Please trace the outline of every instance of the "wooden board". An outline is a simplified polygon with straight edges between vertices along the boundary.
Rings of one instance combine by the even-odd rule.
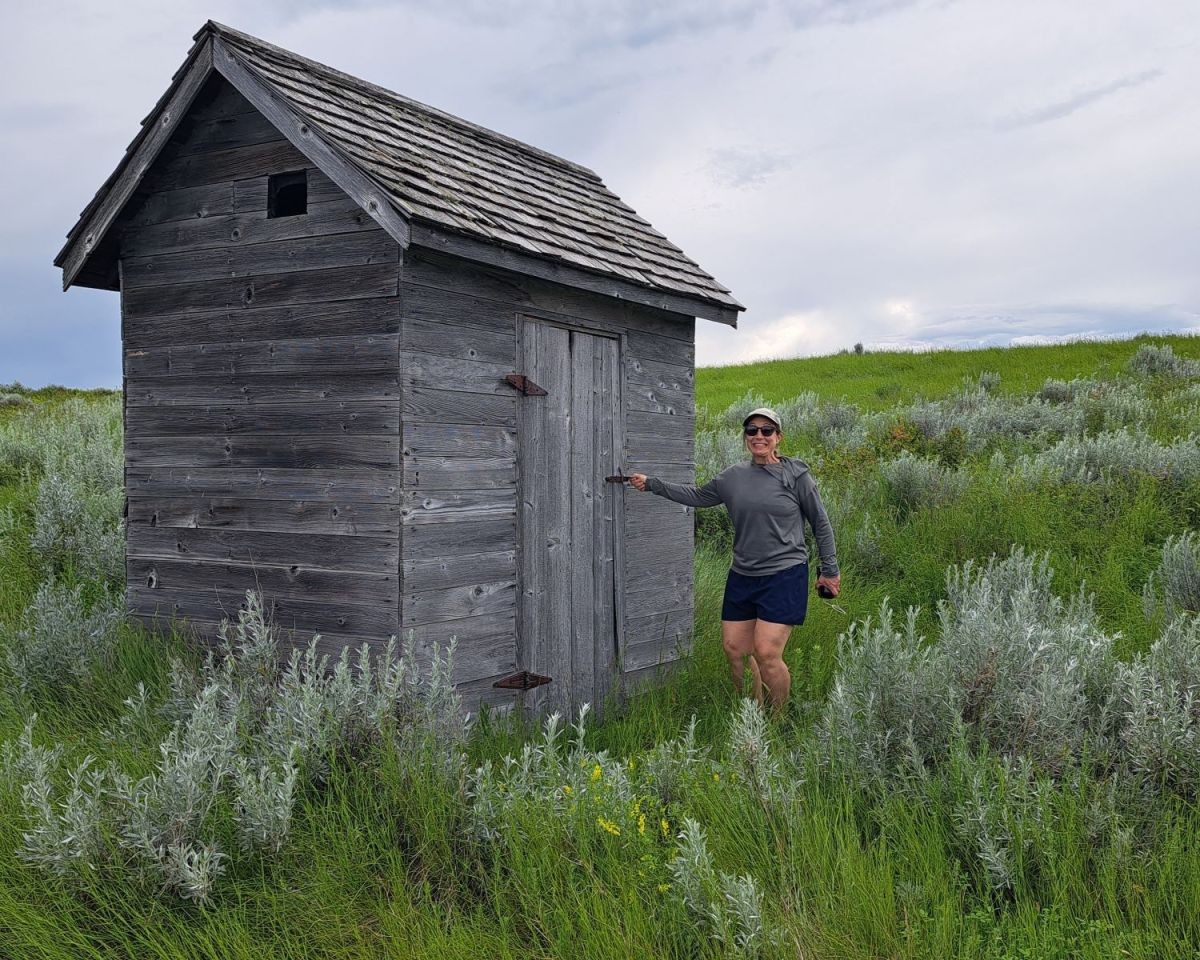
[[[410,282],[410,274],[406,271],[401,280],[401,295],[405,301],[406,317],[417,322],[450,324],[475,330],[511,334],[515,343],[517,310],[514,306],[483,297],[473,296],[452,284],[449,277],[443,278],[453,285],[447,286],[431,286],[417,282]]]
[[[160,498],[190,495],[295,502],[309,501],[326,504],[343,502],[385,504],[398,504],[400,495],[398,479],[391,470],[360,470],[317,468],[300,470],[272,468],[199,468],[172,466],[142,466],[127,464],[125,472],[126,491],[130,497]]]
[[[203,496],[146,497],[130,493],[127,503],[129,525],[141,524],[163,528],[177,527],[272,531],[284,533],[380,536],[398,536],[400,525],[400,505],[389,503],[360,503],[347,500],[336,501],[291,499],[280,500]]]
[[[466,520],[451,523],[419,524],[405,527],[402,542],[402,560],[414,560],[467,556],[475,554],[504,552],[516,549],[517,539],[516,522],[510,519]]]
[[[622,660],[622,668],[626,673],[635,672],[654,664],[675,660],[691,649],[693,622],[692,607],[686,606],[631,618],[627,623],[628,637]]]
[[[350,435],[398,434],[400,422],[399,402],[394,400],[347,402],[349,401],[313,401],[267,404],[130,406],[126,412],[126,432],[139,437],[276,433]]]
[[[517,409],[517,394],[507,396],[413,387],[406,392],[404,416],[407,421],[503,426],[512,428],[516,427]]]
[[[516,456],[516,432],[510,428],[488,425],[432,423],[416,423],[409,421],[403,425],[404,455],[418,457],[443,457]]]
[[[404,592],[415,592],[474,584],[478,582],[493,582],[515,579],[517,575],[517,554],[514,549],[486,554],[473,554],[457,557],[443,557],[408,559],[402,563],[402,580]]]
[[[640,439],[686,440],[694,444],[695,426],[695,417],[665,415],[644,412],[628,416],[626,427],[626,446],[631,447]]]
[[[196,229],[202,231],[204,220],[234,215],[265,216],[268,200],[268,174],[141,194],[134,205],[123,213],[120,228],[122,248],[126,254],[133,255],[146,251],[138,248],[157,249],[153,242],[173,236],[169,231],[158,231],[154,228],[168,224],[180,224],[191,221]],[[309,167],[307,171],[308,181],[308,202],[310,207],[347,200],[346,194],[315,168]]]
[[[239,404],[244,409],[263,409],[268,405],[307,402],[322,404],[329,402],[382,401],[399,402],[400,388],[398,373],[383,371],[359,373],[331,373],[308,376],[281,374],[250,373],[194,377],[172,376],[127,378],[125,393],[127,406],[169,407],[174,405]]]
[[[424,624],[414,627],[403,625],[403,635],[406,640],[411,632],[415,643],[429,649],[436,643],[443,649],[453,639],[463,643],[474,640],[496,637],[506,637],[511,645],[515,645],[515,619],[512,609],[499,612],[455,620]]]
[[[439,389],[452,389],[456,391],[511,396],[515,395],[515,389],[504,380],[510,374],[514,372],[513,365],[463,360],[405,351],[400,354],[399,363],[402,379],[406,386],[414,388]]]
[[[172,156],[193,155],[234,148],[240,146],[281,140],[283,136],[270,122],[246,102],[246,111],[229,116],[207,118],[207,110],[195,110],[184,122],[169,150]]]
[[[410,591],[406,586],[403,598],[402,618],[406,628],[417,628],[421,624],[462,619],[466,617],[492,615],[514,609],[516,597],[516,578],[493,582],[478,582],[467,585],[440,589]]]
[[[127,349],[234,341],[269,341],[285,339],[368,334],[398,334],[400,330],[399,300],[395,298],[377,298],[301,303],[273,308],[241,308],[197,316],[158,315],[123,319],[124,345]]]
[[[399,439],[394,436],[227,435],[223,436],[162,437],[125,437],[126,464],[133,467],[202,467],[318,469],[342,468],[353,469],[373,468],[391,473],[399,459]]]
[[[398,335],[361,335],[344,337],[320,337],[211,343],[129,349],[125,353],[125,375],[130,378],[176,376],[235,376],[254,373],[301,375],[349,374],[368,371],[394,372],[399,340]]]
[[[173,314],[199,315],[239,308],[280,306],[299,303],[396,296],[398,289],[398,269],[394,262],[352,266],[340,266],[294,273],[265,274],[251,278],[224,279],[131,289],[122,293],[122,311],[131,318]]]
[[[228,149],[199,154],[184,153],[165,159],[164,163],[157,165],[146,179],[143,189],[150,192],[214,183],[235,179],[302,170],[312,164],[286,140],[280,139],[264,143],[241,145]]]
[[[505,365],[514,371],[516,360],[515,329],[488,329],[451,323],[429,321],[412,316],[406,303],[403,349],[407,352]]]
[[[161,527],[131,522],[126,529],[126,557],[268,564],[285,567],[316,567],[329,571],[395,572],[399,569],[395,536],[378,537],[214,528]]]
[[[401,518],[405,525],[413,525],[481,520],[504,520],[516,518],[516,503],[515,490],[499,488],[485,488],[474,490],[405,490],[402,494]]]
[[[344,198],[318,203],[310,198],[304,216],[284,217],[267,217],[265,191],[261,202],[241,212],[229,214],[214,214],[126,230],[122,236],[121,249],[126,271],[148,286],[151,282],[154,269],[171,266],[169,259],[163,264],[163,259],[194,251],[207,254],[206,261],[212,265],[220,251],[233,252],[269,242],[283,242],[305,237],[332,237],[358,233],[386,238],[394,247],[394,242],[351,200]]]
[[[635,419],[634,413],[650,413],[693,418],[695,413],[693,374],[691,368],[649,360],[644,361],[632,360],[626,364],[625,376],[627,407],[631,414],[631,421]]]
[[[265,608],[272,621],[281,628],[311,634],[315,632],[378,637],[384,639],[397,632],[396,608],[375,604],[338,603],[334,601],[314,601],[268,594],[264,599]],[[218,622],[223,617],[236,622],[239,610],[245,607],[245,591],[219,591],[197,592],[181,590],[153,589],[134,584],[127,590],[127,602],[131,610],[168,618]]]
[[[424,490],[478,489],[496,487],[515,487],[517,480],[517,466],[515,456],[472,457],[416,456],[405,454],[402,465],[402,479],[405,490]]]
[[[399,249],[393,240],[371,222],[371,229],[314,235],[312,221],[299,225],[300,217],[264,221],[287,224],[287,238],[266,238],[256,242],[240,242],[241,227],[233,225],[234,241],[207,247],[178,246],[175,252],[154,252],[144,256],[122,257],[122,290],[128,297],[146,288],[275,275],[379,264],[393,264],[398,261]]]
[[[150,588],[205,592],[212,590],[237,592],[255,588],[270,592],[275,595],[307,600],[381,604],[395,608],[398,602],[398,576],[394,574],[336,571],[298,565],[280,566],[134,557],[126,558],[128,584]]]
[[[694,316],[663,311],[629,302],[592,294],[566,286],[466,261],[430,250],[409,248],[405,255],[405,283],[442,289],[496,302],[502,309],[519,311],[596,327],[604,332],[617,333],[636,329],[690,343],[694,342]]]

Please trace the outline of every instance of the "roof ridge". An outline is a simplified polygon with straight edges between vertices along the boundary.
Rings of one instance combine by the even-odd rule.
[[[603,182],[598,174],[590,168],[491,129],[469,121],[448,112],[408,97],[390,89],[355,76],[210,19],[193,37],[195,41],[207,34],[258,47],[264,52],[296,61],[347,84],[378,95],[383,95],[477,136],[482,136],[584,175],[597,182]]]

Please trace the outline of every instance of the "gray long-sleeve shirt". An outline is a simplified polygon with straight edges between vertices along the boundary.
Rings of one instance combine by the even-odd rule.
[[[820,557],[820,570],[823,575],[835,577],[839,573],[833,531],[814,481],[805,461],[781,455],[777,464],[761,465],[748,460],[731,466],[702,487],[672,483],[653,477],[647,478],[647,490],[681,504],[696,507],[726,506],[734,524],[733,571],[750,576],[768,576],[808,560],[803,524],[807,520],[814,532]]]

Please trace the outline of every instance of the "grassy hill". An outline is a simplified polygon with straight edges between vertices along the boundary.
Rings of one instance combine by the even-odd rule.
[[[868,409],[880,409],[896,403],[907,403],[920,396],[935,397],[951,393],[965,377],[976,377],[985,370],[999,374],[1005,393],[1035,393],[1047,378],[1069,380],[1082,374],[1107,379],[1119,374],[1140,347],[1151,343],[1169,345],[1178,356],[1200,358],[1200,336],[1141,336],[1130,339],[1074,342],[1065,344],[964,350],[935,350],[915,352],[867,352],[860,355],[849,352],[833,355],[698,369],[696,382],[698,401],[713,409],[727,407],[750,389],[773,401],[785,400],[806,389],[828,400],[845,400]]]
[[[770,721],[729,688],[718,619],[731,533],[721,511],[700,512],[694,649],[661,688],[612,706],[603,724],[542,731],[492,717],[464,732],[437,677],[399,684],[274,669],[252,621],[229,668],[205,664],[180,639],[152,639],[119,623],[119,396],[0,388],[0,544],[0,953],[18,957],[428,956],[433,957],[1193,957],[1200,946],[1200,749],[1200,626],[1188,619],[1200,600],[1200,450],[1200,338],[1140,340],[964,352],[848,355],[698,371],[697,466],[702,481],[743,455],[738,429],[746,404],[765,397],[785,414],[788,452],[809,461],[836,529],[845,589],[836,606],[816,600],[787,647],[794,685],[790,711]]]

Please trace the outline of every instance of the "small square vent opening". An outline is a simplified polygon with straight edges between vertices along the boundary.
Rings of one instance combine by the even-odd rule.
[[[302,215],[307,212],[307,170],[269,175],[268,180],[268,203],[267,214],[268,218],[276,218]]]

